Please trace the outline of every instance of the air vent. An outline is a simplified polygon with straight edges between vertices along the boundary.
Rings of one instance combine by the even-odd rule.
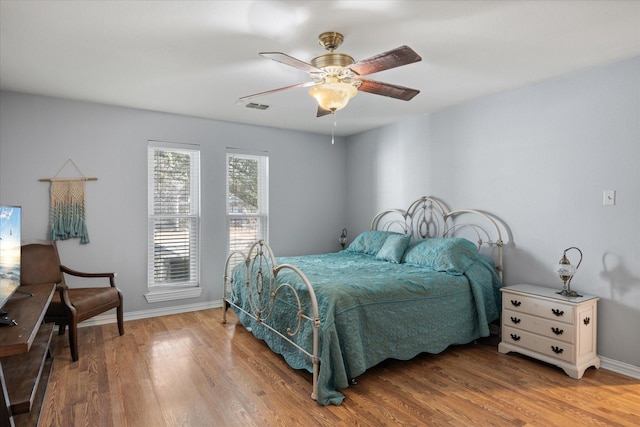
[[[249,103],[245,105],[247,106],[245,107],[249,108],[261,110],[265,110],[269,108],[269,105],[254,103]]]

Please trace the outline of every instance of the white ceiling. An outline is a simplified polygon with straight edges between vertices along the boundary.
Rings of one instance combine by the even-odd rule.
[[[317,43],[317,36],[324,31],[340,31],[346,39],[338,51],[360,60],[406,44],[423,57],[421,62],[374,74],[372,79],[418,89],[422,92],[408,102],[362,92],[337,114],[336,135],[349,135],[406,118],[425,114],[488,95],[527,85],[640,54],[640,1],[632,1],[279,1],[26,1],[0,0],[0,89],[61,97],[214,119],[331,134],[333,123],[331,116],[316,118],[316,103],[302,87],[257,98],[253,101],[271,106],[265,111],[249,109],[237,103],[238,97],[307,81],[306,73],[257,55],[262,51],[280,51],[307,62],[326,51]]]

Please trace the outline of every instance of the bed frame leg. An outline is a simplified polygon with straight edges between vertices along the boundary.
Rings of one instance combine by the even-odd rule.
[[[229,302],[227,300],[223,300],[223,316],[222,323],[225,324],[227,323],[226,315],[228,310],[230,306]]]

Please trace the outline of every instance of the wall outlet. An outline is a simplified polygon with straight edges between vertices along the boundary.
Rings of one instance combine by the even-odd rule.
[[[603,195],[603,205],[615,205],[615,198],[616,194],[615,190],[604,190]]]

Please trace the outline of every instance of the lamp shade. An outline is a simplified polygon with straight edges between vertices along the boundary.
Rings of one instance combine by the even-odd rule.
[[[342,82],[335,80],[337,81],[330,81],[316,85],[310,88],[309,93],[315,99],[320,107],[325,110],[334,112],[343,108],[347,105],[350,99],[356,96],[358,91],[356,87],[349,83]]]
[[[566,256],[563,256],[559,262],[555,270],[563,281],[564,283],[568,282],[575,273],[576,273],[577,269],[574,265],[570,264],[570,263]]]

